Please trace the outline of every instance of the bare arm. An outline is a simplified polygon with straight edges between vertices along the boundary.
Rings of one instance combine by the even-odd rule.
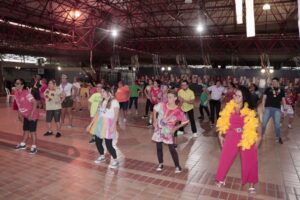
[[[34,99],[33,98],[31,102],[32,104],[32,110],[30,114],[29,119],[32,120],[34,112],[36,111],[37,107],[37,101]]]
[[[259,126],[257,128],[257,136],[256,147],[258,147],[261,141],[262,137],[262,129],[261,124],[259,121]]]
[[[284,96],[282,99],[282,101],[283,107],[286,108],[286,101]]]
[[[117,123],[119,116],[119,108],[114,108],[114,116],[113,123],[112,123],[114,128],[116,128]]]
[[[182,127],[186,126],[189,122],[189,120],[185,121],[180,123],[180,124],[175,127],[173,131],[175,132],[176,131]]]
[[[147,88],[145,88],[144,91],[145,96],[148,97],[149,97],[149,90],[148,92]]]
[[[193,104],[195,101],[195,99],[191,99],[193,100],[184,100],[184,102],[191,104]]]
[[[266,100],[267,97],[264,93],[262,100],[262,106],[263,112],[264,112]]]

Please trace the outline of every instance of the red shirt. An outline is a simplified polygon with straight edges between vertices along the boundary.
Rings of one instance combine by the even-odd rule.
[[[40,92],[40,97],[44,99],[45,98],[44,93],[48,87],[48,85],[46,84],[42,84],[42,85],[39,90]]]
[[[159,101],[159,97],[161,92],[160,88],[151,87],[150,94],[151,99],[150,99],[152,104],[157,104]]]
[[[32,100],[33,102],[34,98],[31,93],[27,90],[24,90],[20,91],[16,90],[15,94],[15,98],[18,108],[19,112],[21,113],[24,118],[29,118],[30,115],[33,109]],[[33,114],[33,120],[37,120],[39,115],[38,113],[38,109],[37,108]]]
[[[295,105],[296,99],[294,95],[289,95],[291,96],[288,96],[284,99],[286,99],[286,104],[288,105],[292,105],[293,107],[294,103]]]

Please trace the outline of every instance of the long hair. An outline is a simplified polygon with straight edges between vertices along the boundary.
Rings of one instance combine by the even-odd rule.
[[[243,98],[243,108],[247,102],[248,106],[248,108],[253,109],[255,108],[254,103],[252,100],[250,91],[249,90],[249,89],[244,86],[240,86],[236,89],[240,91],[241,91]]]
[[[111,88],[107,86],[103,87],[102,89],[110,95],[110,98],[109,98],[105,109],[110,109],[111,108],[111,104],[112,100],[114,100],[115,99],[113,95],[112,94]],[[101,104],[102,106],[104,101],[104,99]]]
[[[26,84],[24,79],[20,78],[17,78],[17,80],[16,78],[14,82],[15,84],[18,79],[21,83],[22,86],[23,84],[23,89],[27,88],[26,87]]]

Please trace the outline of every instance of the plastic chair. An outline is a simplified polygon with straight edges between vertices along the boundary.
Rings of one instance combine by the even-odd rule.
[[[10,98],[14,99],[14,95],[11,94],[8,88],[5,88],[6,94],[7,95],[6,98],[6,102],[9,103],[10,102]]]

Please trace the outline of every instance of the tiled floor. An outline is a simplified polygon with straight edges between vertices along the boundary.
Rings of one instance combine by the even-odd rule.
[[[107,169],[109,162],[96,166],[93,161],[99,156],[94,145],[88,144],[89,135],[84,132],[84,128],[88,123],[88,114],[86,110],[75,113],[75,127],[71,129],[63,127],[63,137],[58,139],[54,137],[44,137],[43,134],[46,130],[45,120],[41,119],[38,126],[38,146],[39,150],[36,155],[30,155],[25,151],[15,151],[14,147],[21,137],[21,125],[17,118],[16,113],[6,106],[1,99],[0,110],[0,199],[7,200],[23,199],[29,200],[42,199],[57,200],[64,199],[85,200],[118,199],[122,200],[133,199],[201,199],[205,200],[218,199],[238,200],[251,199],[300,199],[300,153],[299,149],[300,141],[300,120],[297,114],[293,129],[288,131],[286,121],[283,125],[284,145],[276,144],[272,123],[268,128],[267,134],[259,150],[259,172],[260,182],[257,186],[257,195],[248,195],[246,187],[242,187],[240,183],[240,162],[237,158],[226,180],[226,187],[221,189],[214,186],[214,176],[218,162],[220,150],[214,130],[208,130],[208,124],[201,124],[206,130],[202,136],[196,139],[191,138],[189,133],[180,137],[178,151],[181,164],[184,168],[181,174],[175,175],[172,161],[167,148],[164,148],[165,163],[166,167],[163,172],[156,172],[157,161],[155,148],[155,144],[151,142],[152,130],[145,126],[146,122],[140,118],[144,111],[138,116],[131,114],[128,122],[119,126],[119,137],[117,145],[117,151],[121,165],[118,170]]]

